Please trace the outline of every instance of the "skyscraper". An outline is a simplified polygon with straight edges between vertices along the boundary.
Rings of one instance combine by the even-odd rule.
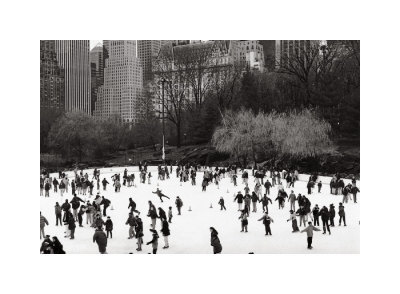
[[[95,106],[95,101],[97,100],[97,96],[98,88],[104,84],[104,60],[103,45],[99,43],[90,51],[91,76],[91,113],[93,113]]]
[[[55,43],[55,49],[58,62],[60,66],[64,71],[65,81],[65,111],[81,111],[91,114],[91,77],[89,56],[90,48],[90,40],[57,40]]]
[[[113,40],[104,42],[108,48],[109,56],[105,61],[104,76],[104,85],[99,88],[96,101],[94,114],[97,119],[105,119],[111,117],[117,118],[124,122],[135,123],[139,121],[141,114],[142,107],[141,102],[141,97],[143,85],[143,70],[141,64],[140,59],[136,57],[136,41],[132,40]]]
[[[40,43],[40,103],[41,109],[56,110],[64,110],[64,74],[62,69],[58,65],[56,56],[55,45],[55,40],[41,40]]]
[[[143,80],[145,83],[151,81],[153,78],[153,62],[157,57],[159,53],[160,49],[167,41],[161,40],[138,40],[137,43],[138,56],[142,63],[143,69]]]
[[[251,69],[255,69],[260,71],[263,72],[264,70],[264,52],[263,47],[258,40],[241,40],[240,42],[239,40],[240,54],[240,59],[243,63],[248,65]]]

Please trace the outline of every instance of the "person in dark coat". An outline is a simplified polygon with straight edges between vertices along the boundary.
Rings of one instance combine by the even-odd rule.
[[[166,213],[160,206],[158,209],[158,218],[162,219],[160,220],[162,221],[167,219]]]
[[[55,177],[53,181],[54,191],[56,194],[57,190],[59,183],[57,179]]]
[[[168,249],[169,247],[168,237],[170,234],[169,225],[167,220],[165,219],[163,219],[162,222],[162,227],[161,231],[163,235],[164,239],[165,247],[164,245],[163,249]]]
[[[346,221],[344,207],[342,203],[339,203],[339,205],[338,209],[339,209],[338,213],[340,218],[339,219],[339,226],[341,226],[341,223],[342,219],[345,227],[346,225]]]
[[[314,219],[314,226],[317,226],[315,225],[319,226],[319,209],[318,204],[316,204],[312,211]]]
[[[247,220],[248,215],[248,211],[245,209],[244,208],[241,212],[241,216],[240,214],[239,219],[241,219],[241,228],[242,228],[241,232],[248,232],[248,218]]]
[[[136,217],[136,228],[135,226],[136,232],[136,236],[138,248],[135,250],[140,251],[142,251],[142,249],[141,247],[143,243],[143,235],[144,237],[143,230],[143,223],[138,214]]]
[[[177,195],[175,203],[178,211],[178,215],[181,215],[181,208],[183,205],[183,203],[180,197],[178,196]]]
[[[63,250],[63,246],[55,235],[54,237],[53,235],[52,240],[52,246],[54,254],[65,254],[65,251]]]
[[[257,212],[257,202],[260,200],[257,194],[253,191],[251,196],[252,208],[252,212]]]
[[[264,216],[257,220],[259,221],[263,221],[263,223],[265,227],[265,233],[266,231],[265,235],[272,235],[270,225],[272,221],[273,223],[273,219],[267,214],[269,213],[265,213]]]
[[[226,208],[224,204],[224,200],[223,197],[221,197],[218,203],[220,205],[221,209],[219,210],[224,210],[222,209],[226,210]]]
[[[267,180],[264,185],[264,186],[266,189],[266,195],[270,195],[270,189],[272,185],[269,181],[270,180]]]
[[[107,200],[103,195],[102,197],[102,201],[101,199],[100,205],[103,205],[103,216],[106,217],[107,215],[106,211],[109,206],[110,206],[111,202],[108,198]]]
[[[67,211],[69,211],[69,210],[71,207],[70,203],[68,203],[68,199],[65,200],[65,201],[61,206],[62,211],[64,211],[64,215],[63,218],[64,218]]]
[[[95,241],[98,245],[99,251],[101,254],[107,254],[106,250],[107,244],[107,237],[105,233],[102,229],[101,227],[97,227],[95,232],[93,236],[93,244]]]
[[[320,181],[318,184],[318,193],[322,192],[321,191],[322,186],[322,182]]]
[[[75,221],[76,220],[72,217],[69,217],[68,222],[68,228],[70,231],[70,238],[71,240],[74,239],[74,234],[76,226]]]
[[[107,234],[107,239],[109,236],[109,234],[111,239],[112,237],[113,223],[110,217],[111,216],[108,216],[106,221],[105,223],[105,227]]]
[[[129,198],[129,204],[128,209],[131,208],[131,211],[129,212],[133,212],[131,213],[136,212],[137,214],[141,214],[140,213],[137,209],[136,211],[136,203],[131,199],[133,198]]]
[[[70,237],[71,237],[71,232],[69,228],[70,227],[69,224],[70,224],[69,219],[72,218],[73,220],[73,216],[69,209],[68,211],[64,213],[63,221],[66,231],[66,235],[64,236],[65,238]]]
[[[210,226],[211,238],[211,245],[213,248],[213,252],[214,254],[218,254],[222,252],[222,246],[218,236],[218,233],[215,228],[211,227]]]
[[[52,246],[52,240],[50,239],[50,235],[47,235],[45,236],[40,248],[40,253],[43,254],[45,249],[46,249],[47,246]]]
[[[56,225],[57,227],[59,222],[61,227],[62,225],[62,211],[61,207],[57,201],[55,207],[56,223]]]
[[[157,195],[159,197],[161,202],[163,202],[162,198],[164,197],[165,198],[169,199],[171,198],[162,193],[162,191],[157,188],[155,192],[152,192],[152,193]]]
[[[79,227],[83,227],[82,223],[83,221],[83,216],[86,211],[86,207],[87,206],[83,205],[82,206],[81,205],[78,213],[78,217]]]
[[[335,208],[333,204],[330,204],[329,214],[330,224],[333,228],[335,226],[334,221],[334,220],[336,213]]]
[[[102,182],[104,192],[105,190],[106,192],[106,187],[108,183],[109,185],[109,183],[106,179],[105,177]]]
[[[263,198],[258,201],[262,203],[263,212],[269,213],[268,212],[268,203],[269,201],[271,205],[272,204],[272,200],[265,194],[264,194]]]
[[[323,234],[326,234],[326,230],[331,234],[329,225],[329,221],[330,215],[327,207],[325,206],[323,206],[320,210],[320,214],[323,225]]]
[[[238,211],[241,211],[242,209],[243,202],[244,198],[243,194],[241,192],[240,190],[236,196],[235,195],[234,202],[237,200],[238,206]]]

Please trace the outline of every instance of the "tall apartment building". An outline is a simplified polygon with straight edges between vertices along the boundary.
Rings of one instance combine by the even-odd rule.
[[[58,110],[64,110],[64,74],[63,70],[59,67],[56,56],[55,45],[55,40],[41,40],[40,43],[40,105],[41,109]]]
[[[104,68],[105,64],[104,59],[103,45],[99,43],[90,51],[91,76],[91,113],[94,113],[95,103],[97,99],[97,94],[99,87],[104,84]]]
[[[104,85],[99,87],[94,114],[97,119],[106,119],[112,117],[120,119],[122,122],[133,123],[138,122],[141,116],[142,105],[141,102],[141,97],[143,86],[143,70],[140,60],[136,55],[136,40],[109,40],[103,42],[108,50],[108,57],[105,61],[104,76]]]
[[[153,64],[159,53],[161,47],[169,41],[163,40],[138,40],[137,43],[138,58],[141,60],[143,68],[143,79],[144,83],[152,81],[153,77]]]
[[[264,70],[264,52],[263,47],[259,41],[257,40],[241,40],[240,42],[239,40],[240,60],[241,62],[247,64],[251,69],[258,70],[261,72],[265,71]]]
[[[264,66],[266,70],[270,72],[275,70],[276,64],[276,56],[275,58],[276,50],[276,42],[280,42],[279,41],[273,40],[259,40],[260,44],[263,46],[264,56]]]
[[[57,40],[55,43],[55,49],[58,62],[60,66],[64,71],[65,81],[65,111],[81,111],[91,114],[91,76],[89,56],[90,48],[90,40]]]

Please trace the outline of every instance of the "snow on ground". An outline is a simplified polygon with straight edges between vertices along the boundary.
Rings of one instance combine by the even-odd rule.
[[[299,181],[295,183],[295,187],[289,189],[285,188],[288,194],[293,189],[296,195],[300,193],[307,196],[310,200],[313,208],[317,203],[321,209],[323,205],[328,207],[332,202],[336,207],[335,227],[331,227],[332,235],[322,235],[322,223],[320,219],[320,226],[321,232],[314,232],[313,244],[314,250],[307,250],[306,233],[292,233],[291,222],[286,221],[289,217],[290,206],[287,201],[283,210],[278,210],[278,201],[274,201],[277,195],[277,186],[272,188],[270,197],[274,203],[269,206],[269,215],[275,220],[271,225],[272,236],[265,236],[264,226],[261,221],[256,221],[263,216],[261,202],[257,205],[258,213],[250,213],[248,229],[249,233],[242,233],[237,203],[233,202],[234,194],[241,190],[244,194],[241,173],[238,177],[238,186],[234,187],[229,178],[222,178],[219,189],[213,184],[207,187],[207,192],[201,192],[202,171],[197,173],[196,186],[192,186],[190,182],[180,184],[175,172],[175,167],[169,180],[157,181],[157,167],[147,168],[153,174],[152,185],[138,183],[139,175],[137,167],[128,167],[128,174],[135,173],[135,181],[136,187],[121,186],[121,192],[115,193],[112,186],[111,176],[116,173],[120,173],[122,178],[124,167],[101,169],[101,181],[105,176],[110,184],[106,191],[100,191],[101,195],[109,199],[114,209],[108,208],[107,213],[114,223],[113,238],[108,240],[107,252],[111,254],[120,253],[148,254],[152,251],[151,245],[142,245],[143,252],[137,252],[136,239],[127,239],[129,226],[124,224],[128,217],[128,200],[131,196],[137,205],[144,227],[144,242],[151,241],[150,218],[146,216],[148,209],[148,200],[152,201],[156,208],[161,207],[167,212],[169,205],[173,207],[174,216],[170,225],[169,249],[163,250],[164,242],[161,231],[159,241],[158,254],[197,253],[212,253],[209,227],[213,226],[217,229],[223,249],[222,253],[245,254],[252,252],[256,254],[263,253],[307,254],[324,253],[360,253],[360,212],[361,192],[357,196],[358,204],[351,201],[345,205],[347,227],[338,226],[338,207],[343,197],[329,194],[329,185],[323,185],[320,195],[315,188],[313,195],[307,195],[306,182]],[[65,199],[72,200],[71,190],[69,186],[69,193],[61,197],[59,193],[50,192],[50,198],[40,197],[40,206],[42,214],[46,217],[50,225],[45,227],[45,233],[52,236],[57,236],[63,245],[67,254],[76,253],[98,253],[98,245],[92,241],[94,229],[86,224],[86,213],[83,217],[83,229],[78,224],[75,233],[75,239],[64,238],[64,226],[55,226],[56,222],[54,208],[56,200],[61,206]],[[176,196],[180,196],[183,201],[182,215],[178,216],[175,204]],[[152,193],[158,186],[170,199],[163,198],[163,204],[156,195]],[[221,211],[218,202],[221,196],[225,199],[226,211]],[[249,186],[252,192],[255,184],[249,170]],[[79,195],[83,200],[93,200],[97,191],[95,186],[92,198]],[[161,230],[161,224],[157,218],[156,230]],[[83,171],[88,173],[91,180],[93,169]],[[73,180],[73,172],[68,172],[68,177]],[[192,211],[188,211],[190,206]]]

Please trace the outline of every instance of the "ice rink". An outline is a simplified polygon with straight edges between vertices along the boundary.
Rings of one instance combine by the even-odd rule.
[[[137,252],[136,239],[128,239],[129,226],[125,224],[129,214],[128,205],[130,196],[136,202],[144,228],[144,243],[153,239],[149,231],[151,220],[147,216],[149,199],[157,207],[162,207],[167,213],[169,205],[173,207],[173,218],[170,226],[169,249],[162,249],[164,242],[161,231],[157,254],[212,254],[209,226],[216,228],[223,248],[222,254],[273,253],[277,254],[360,253],[360,214],[361,192],[357,196],[357,204],[350,200],[345,206],[347,227],[339,226],[338,205],[342,200],[342,196],[331,195],[329,185],[324,184],[320,195],[315,188],[312,195],[307,195],[306,181],[297,181],[294,188],[285,188],[288,196],[293,189],[296,195],[300,193],[307,196],[311,202],[311,210],[317,203],[320,208],[334,204],[336,210],[335,227],[331,227],[332,234],[322,235],[322,223],[320,219],[320,232],[314,232],[313,249],[307,250],[306,233],[292,233],[291,221],[288,222],[290,206],[287,201],[283,210],[278,210],[277,191],[277,186],[271,188],[270,197],[273,203],[269,208],[269,214],[275,222],[271,224],[272,236],[265,236],[263,221],[256,221],[263,216],[261,203],[257,204],[258,213],[250,213],[248,229],[248,233],[240,232],[241,228],[237,203],[233,202],[234,194],[241,190],[244,195],[244,185],[239,171],[236,188],[228,177],[222,178],[218,189],[215,184],[210,184],[205,192],[201,191],[201,182],[203,178],[203,172],[197,172],[196,186],[192,186],[190,181],[181,184],[175,173],[175,166],[169,180],[159,181],[156,167],[148,167],[153,176],[151,185],[139,183],[139,168],[130,166],[127,174],[135,173],[135,187],[127,187],[122,185],[120,193],[115,193],[111,178],[116,173],[121,173],[121,185],[124,168],[101,168],[100,179],[106,178],[110,184],[106,191],[100,190],[100,195],[109,199],[112,203],[107,212],[114,224],[113,238],[108,240],[107,252],[111,254],[120,253],[148,254],[152,251],[151,245],[143,245],[141,252]],[[63,196],[50,190],[50,198],[40,197],[40,210],[50,223],[45,228],[45,233],[59,238],[67,254],[76,253],[99,254],[97,244],[92,241],[94,229],[86,224],[86,213],[83,217],[83,228],[76,223],[75,239],[64,238],[64,226],[55,226],[56,221],[54,207],[57,201],[61,206],[65,199],[72,200],[71,189],[69,186],[69,193]],[[182,215],[178,216],[175,204],[176,196],[180,196],[183,201]],[[163,203],[152,192],[157,188],[161,189],[163,193],[172,199],[163,198]],[[91,197],[78,195],[81,199],[93,201],[97,192],[96,183]],[[250,194],[256,182],[248,169]],[[221,211],[218,202],[221,196],[225,199],[226,211]],[[93,169],[83,171],[92,179]],[[161,221],[157,219],[156,230],[161,230]],[[67,173],[70,180],[74,178],[72,171]],[[58,173],[50,176],[58,178]],[[285,187],[286,181],[282,180]]]

